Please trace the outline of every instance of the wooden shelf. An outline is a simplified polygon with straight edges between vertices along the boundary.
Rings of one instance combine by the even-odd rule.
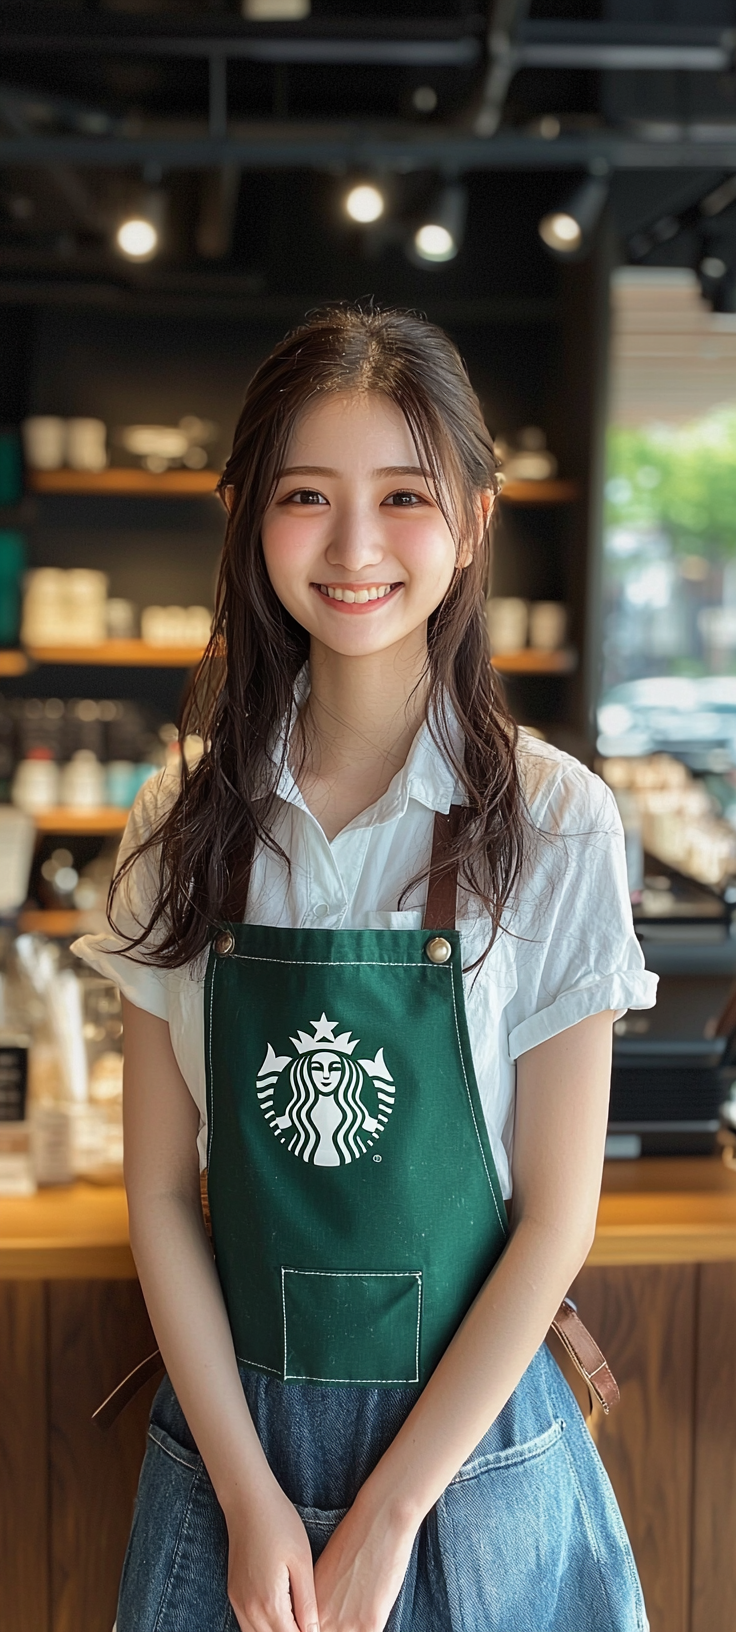
[[[125,640],[112,640],[93,646],[67,646],[29,647],[26,653],[0,653],[0,676],[24,673],[29,663],[92,666],[191,668],[200,662],[205,648],[198,646],[159,646],[136,639]],[[515,652],[497,654],[493,659],[493,665],[500,673],[540,675],[570,674],[576,670],[578,653],[570,648],[549,652],[525,648]],[[3,667],[3,658],[16,660]]]
[[[100,933],[107,927],[104,912],[86,912],[73,909],[48,909],[26,908],[21,911],[18,921],[19,930],[23,933],[40,933],[52,938],[64,938],[89,933]]]
[[[96,645],[82,646],[59,645],[28,648],[27,655],[33,662],[41,664],[160,667],[189,668],[200,662],[204,650],[203,646],[183,645],[170,646],[148,643],[139,639],[109,640]]]
[[[95,836],[117,835],[124,831],[129,811],[113,807],[103,807],[99,809],[90,809],[71,807],[56,807],[37,814],[33,819],[37,831],[41,833],[54,834],[71,834]]]
[[[494,668],[500,673],[536,675],[561,675],[573,673],[577,667],[578,657],[577,652],[570,648],[549,652],[525,648],[515,652],[497,654],[492,660]]]
[[[28,668],[28,658],[24,652],[17,650],[0,649],[0,677],[9,677],[18,676],[26,672]]]
[[[181,497],[201,497],[213,493],[219,480],[219,473],[211,470],[194,471],[177,469],[158,474],[134,467],[116,468],[112,467],[99,472],[83,472],[67,469],[52,471],[29,471],[27,477],[30,492],[41,494]]]
[[[538,481],[518,480],[509,479],[504,485],[501,492],[502,502],[523,505],[557,505],[573,502],[579,495],[579,488],[576,482],[568,480],[558,479]]]
[[[29,491],[41,494],[184,497],[201,497],[214,492],[221,476],[213,470],[193,471],[177,469],[157,474],[135,467],[111,468],[99,472],[80,472],[68,469],[47,472],[30,471],[27,478]],[[541,481],[508,480],[502,489],[501,498],[503,502],[524,505],[553,505],[569,503],[578,498],[579,490],[577,483],[567,480],[556,479]]]

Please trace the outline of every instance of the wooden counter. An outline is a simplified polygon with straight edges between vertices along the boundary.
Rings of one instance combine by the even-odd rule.
[[[736,1262],[736,1174],[726,1170],[719,1158],[648,1159],[606,1165],[595,1241],[588,1266],[614,1266]],[[121,1187],[101,1187],[80,1183],[70,1187],[42,1190],[34,1197],[19,1199],[0,1198],[0,1279],[135,1279],[135,1269],[129,1246],[125,1195]]]
[[[643,1582],[652,1632],[734,1632],[736,1613],[736,1178],[717,1159],[689,1159],[607,1164],[593,1250],[572,1291],[582,1316],[602,1345],[621,1387],[621,1406],[591,1424],[623,1512]],[[118,1380],[155,1347],[128,1244],[127,1214],[123,1189],[79,1184],[0,1203],[0,1632],[110,1632],[155,1380],[146,1387],[106,1436],[91,1424],[91,1412]]]

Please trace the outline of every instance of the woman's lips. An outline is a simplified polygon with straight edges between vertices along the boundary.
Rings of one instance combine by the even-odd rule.
[[[362,584],[352,585],[327,585],[314,583],[311,587],[321,599],[340,612],[355,615],[365,614],[375,610],[394,598],[403,587],[402,583],[375,585]]]

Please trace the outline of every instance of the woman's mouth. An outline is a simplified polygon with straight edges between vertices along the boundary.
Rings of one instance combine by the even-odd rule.
[[[341,611],[355,614],[368,612],[392,598],[404,585],[400,582],[385,584],[313,584],[312,587],[319,595]]]

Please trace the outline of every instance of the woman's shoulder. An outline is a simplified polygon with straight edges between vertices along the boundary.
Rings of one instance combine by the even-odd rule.
[[[523,797],[533,825],[553,832],[572,833],[586,829],[594,831],[619,831],[620,824],[617,807],[613,795],[602,779],[570,754],[520,728],[517,743],[517,763]]]

